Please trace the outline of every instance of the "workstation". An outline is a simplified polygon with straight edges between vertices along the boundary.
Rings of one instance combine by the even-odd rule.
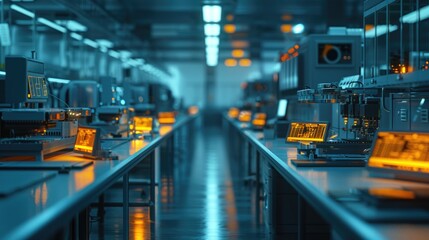
[[[87,0],[79,2],[56,0],[11,0],[0,3],[0,239],[330,239],[426,239],[429,234],[429,122],[427,97],[429,93],[429,0],[325,0],[292,1],[275,0],[271,5],[257,1],[185,1]]]

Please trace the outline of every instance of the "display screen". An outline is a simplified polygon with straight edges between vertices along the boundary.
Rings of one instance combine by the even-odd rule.
[[[373,167],[383,168],[407,171],[429,173],[429,133],[398,132],[379,132],[375,141],[369,161],[368,166]]]
[[[136,116],[132,119],[134,119],[135,128],[136,132],[138,132],[143,133],[152,131],[153,123],[153,118],[151,117],[138,117]]]
[[[47,99],[48,97],[48,89],[46,81],[47,80],[43,77],[34,76],[28,75],[28,99],[38,98],[38,99],[42,98],[43,99]]]
[[[159,112],[158,115],[158,120],[160,124],[174,124],[175,122],[175,112]]]
[[[75,151],[87,154],[92,155],[94,154],[94,150],[96,150],[96,144],[99,140],[99,133],[97,128],[81,127],[79,127],[78,130],[74,147],[74,151]]]
[[[288,142],[324,142],[326,138],[328,128],[328,124],[326,123],[319,123],[297,122],[292,122],[290,125],[288,134],[287,139]]]
[[[285,118],[286,116],[288,100],[286,99],[280,99],[278,104],[277,117],[280,118]]]

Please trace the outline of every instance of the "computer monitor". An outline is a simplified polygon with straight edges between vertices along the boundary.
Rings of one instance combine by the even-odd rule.
[[[429,133],[425,132],[399,132],[379,131],[373,143],[371,154],[368,161],[368,166],[371,171],[376,171],[380,173],[387,173],[386,177],[418,181],[429,182]]]
[[[80,153],[90,157],[97,157],[101,148],[100,135],[100,131],[98,128],[92,127],[85,127],[79,126],[74,147],[74,152]]]
[[[286,119],[287,110],[288,100],[286,99],[280,99],[278,103],[277,114],[277,118],[280,119]]]

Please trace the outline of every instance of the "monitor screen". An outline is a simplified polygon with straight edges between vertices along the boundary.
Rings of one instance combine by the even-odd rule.
[[[97,153],[100,135],[99,129],[91,127],[83,127],[79,126],[74,147],[74,151],[80,153],[87,155],[93,156]]]
[[[280,99],[278,104],[277,115],[278,118],[284,118],[286,117],[287,109],[288,100],[286,99]]]
[[[292,122],[289,127],[289,131],[287,137],[287,142],[322,142],[326,141],[327,134],[328,130],[328,124],[326,123],[312,122]]]

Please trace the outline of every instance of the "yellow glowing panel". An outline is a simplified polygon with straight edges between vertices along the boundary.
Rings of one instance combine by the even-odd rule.
[[[247,67],[251,66],[251,62],[252,63],[250,59],[240,59],[239,61],[239,65],[243,67]]]
[[[293,26],[290,24],[282,24],[280,27],[281,32],[286,33],[290,33],[292,30]]]
[[[153,123],[153,117],[141,116],[136,116],[133,118],[135,127],[134,128],[136,132],[144,133],[152,131]]]
[[[175,112],[159,112],[158,115],[158,120],[160,124],[174,124],[175,122]]]
[[[228,116],[231,118],[237,118],[239,114],[239,109],[237,108],[230,108],[228,112]]]
[[[325,141],[326,135],[327,135],[328,125],[327,123],[317,123],[297,122],[292,122],[290,125],[288,134],[287,139],[288,142],[321,142]]]
[[[240,122],[249,122],[251,121],[252,113],[249,111],[241,111],[239,114],[238,118]]]
[[[234,33],[236,30],[236,26],[233,24],[225,24],[224,27],[224,31],[227,33]]]
[[[265,126],[266,120],[266,114],[264,113],[256,113],[254,118],[252,122],[253,125],[256,126]]]
[[[429,133],[398,132],[379,132],[374,144],[371,155],[369,159],[368,166],[373,167],[415,172],[429,173]]]
[[[237,65],[237,60],[235,59],[226,59],[224,62],[225,66],[229,67],[233,67]]]
[[[192,106],[188,108],[188,112],[190,115],[194,115],[198,113],[199,112],[199,108],[196,106]]]
[[[99,134],[98,129],[94,128],[84,127],[79,127],[78,130],[74,147],[74,151],[86,154],[93,155],[97,149],[96,150],[96,145],[99,140]]]
[[[386,198],[405,199],[415,199],[415,193],[406,190],[389,188],[370,188],[368,191],[369,194],[373,196],[381,197]]]
[[[238,58],[242,58],[244,55],[244,51],[241,49],[236,49],[232,50],[232,54],[231,52],[232,57]]]

